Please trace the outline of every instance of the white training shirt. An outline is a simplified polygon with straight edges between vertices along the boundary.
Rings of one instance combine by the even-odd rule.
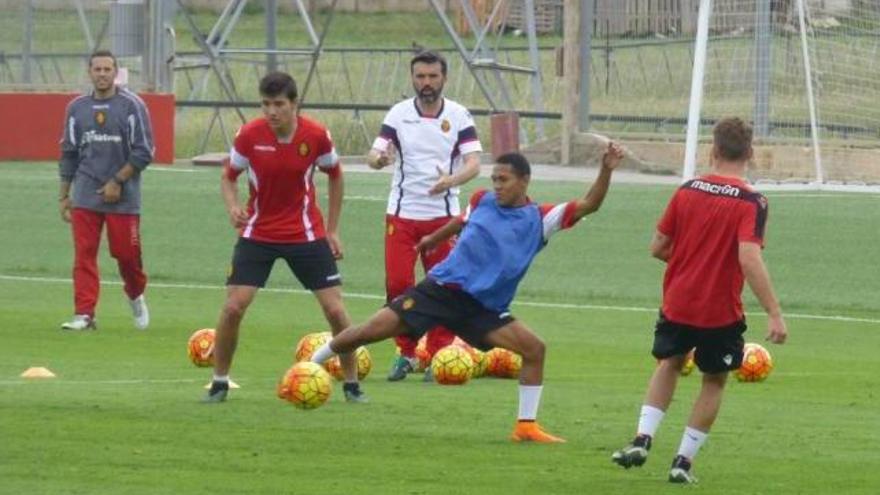
[[[438,167],[448,174],[454,174],[462,165],[461,155],[482,151],[472,116],[465,107],[449,99],[443,99],[440,111],[436,117],[423,116],[416,105],[416,99],[412,98],[400,102],[393,106],[386,116],[379,135],[373,143],[373,149],[386,152],[392,143],[398,150],[386,213],[407,219],[422,220],[459,215],[459,187],[451,188],[443,193],[431,196],[427,193],[440,177]]]

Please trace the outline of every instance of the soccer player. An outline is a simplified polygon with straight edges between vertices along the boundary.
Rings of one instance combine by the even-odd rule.
[[[745,279],[768,315],[768,340],[782,345],[787,338],[787,329],[761,253],[768,210],[767,199],[744,182],[746,167],[752,156],[752,129],[739,118],[724,118],[715,125],[711,161],[714,173],[685,182],[675,193],[658,225],[650,249],[653,256],[667,263],[663,284],[663,303],[656,326],[652,354],[660,361],[651,378],[638,423],[637,434],[632,442],[613,454],[612,460],[623,467],[640,466],[645,462],[657,429],[672,399],[679,374],[689,352],[695,348],[695,362],[703,374],[701,391],[694,405],[668,478],[670,482],[691,483],[697,481],[691,472],[692,460],[704,442],[717,415],[729,371],[739,368],[743,358],[743,334],[746,330],[741,295]]]
[[[90,92],[74,99],[67,107],[61,143],[59,206],[62,220],[71,224],[75,251],[73,273],[74,297],[74,317],[60,326],[65,330],[93,330],[97,328],[95,313],[100,287],[97,257],[103,228],[106,223],[110,253],[116,260],[136,328],[143,330],[149,326],[149,315],[144,295],[148,278],[143,269],[139,226],[141,202],[141,174],[153,159],[154,148],[150,118],[146,106],[138,96],[124,88],[116,86],[117,62],[111,51],[99,50],[89,57],[88,74],[93,87]]]
[[[460,214],[459,187],[479,174],[479,154],[482,150],[471,115],[464,106],[441,96],[447,76],[447,62],[439,53],[423,50],[411,59],[411,77],[416,96],[397,103],[386,115],[381,130],[368,155],[368,164],[376,170],[394,164],[394,169],[386,212],[385,256],[387,301],[391,301],[415,284],[415,263],[420,256],[425,273],[448,255],[452,247],[452,239],[447,239],[428,249],[416,249],[420,239],[444,226],[453,217]],[[418,342],[405,333],[395,337],[400,353],[388,376],[389,381],[403,380],[416,364],[415,350]],[[426,351],[431,358],[436,351],[452,342],[455,336],[441,325],[427,332]],[[425,381],[431,381],[430,366],[424,374]]]
[[[340,276],[335,262],[344,255],[338,232],[343,196],[343,176],[338,157],[328,131],[318,122],[297,114],[297,89],[294,79],[286,73],[273,72],[264,76],[259,83],[263,116],[244,125],[237,134],[221,179],[222,195],[230,221],[240,232],[227,281],[227,295],[216,329],[214,377],[205,402],[223,402],[226,398],[229,386],[228,374],[237,344],[241,320],[260,288],[264,286],[275,260],[283,259],[301,284],[314,294],[334,335],[351,324],[343,302]],[[345,399],[350,402],[365,402],[366,398],[359,387],[354,353],[342,355]],[[329,214],[326,229],[316,198],[313,176],[316,169],[328,175]],[[246,170],[251,194],[246,209],[238,202],[237,177]]]
[[[403,334],[416,337],[438,324],[442,324],[473,346],[483,350],[499,346],[521,355],[523,362],[520,376],[518,420],[511,437],[512,441],[559,442],[565,441],[546,432],[535,422],[542,389],[545,343],[524,324],[512,316],[509,308],[519,284],[534,258],[555,232],[572,227],[583,217],[598,210],[606,195],[613,169],[618,166],[623,155],[618,145],[609,143],[598,177],[583,198],[556,205],[537,205],[527,195],[531,166],[521,154],[513,153],[500,156],[492,171],[493,191],[480,190],[474,193],[463,217],[454,217],[445,226],[422,239],[419,248],[429,248],[457,233],[462,232],[449,256],[429,271],[425,279],[396,298],[376,313],[365,324],[350,327],[315,352],[312,361],[321,363],[335,353],[351,351],[364,344]]]

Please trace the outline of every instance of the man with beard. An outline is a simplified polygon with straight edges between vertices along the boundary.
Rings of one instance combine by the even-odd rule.
[[[386,298],[389,303],[415,284],[415,263],[420,256],[425,273],[451,252],[453,239],[447,239],[428,250],[417,249],[420,239],[433,233],[459,215],[459,187],[479,174],[479,154],[482,150],[471,115],[464,106],[441,96],[447,77],[447,61],[434,51],[421,51],[411,59],[411,77],[416,96],[399,102],[386,115],[379,135],[374,142],[366,160],[371,168],[378,169],[391,165],[395,166],[386,212],[385,255],[386,277]],[[389,381],[403,380],[416,366],[415,350],[418,342],[405,333],[395,337],[400,353],[388,376]],[[439,325],[427,333],[426,350],[429,357],[453,341],[454,335],[446,328]],[[424,381],[432,381],[429,366]]]

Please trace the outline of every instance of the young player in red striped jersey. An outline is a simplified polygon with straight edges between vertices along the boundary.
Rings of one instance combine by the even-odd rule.
[[[338,232],[343,196],[343,179],[338,157],[328,131],[318,122],[297,114],[297,91],[295,81],[287,73],[273,72],[264,76],[260,83],[263,116],[244,125],[237,134],[221,182],[222,195],[231,223],[240,232],[227,282],[227,296],[216,330],[214,377],[206,402],[223,402],[228,392],[228,374],[237,343],[241,320],[260,287],[264,286],[275,261],[280,258],[284,260],[300,283],[315,294],[334,335],[351,324],[343,303],[340,275],[335,262],[344,255]],[[341,356],[345,378],[344,391],[348,402],[362,402],[366,400],[358,385],[356,362],[352,353]],[[316,170],[328,175],[329,210],[326,229],[317,203],[313,178]],[[246,170],[250,193],[246,208],[240,204],[237,192],[237,178]]]

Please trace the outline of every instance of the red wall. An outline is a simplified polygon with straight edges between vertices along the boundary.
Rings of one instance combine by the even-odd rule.
[[[60,156],[60,143],[67,104],[79,94],[67,93],[0,93],[0,160],[38,160],[51,161],[58,160]],[[171,164],[174,158],[174,128],[175,100],[173,94],[140,93],[147,106],[150,114],[156,150],[154,163]]]

